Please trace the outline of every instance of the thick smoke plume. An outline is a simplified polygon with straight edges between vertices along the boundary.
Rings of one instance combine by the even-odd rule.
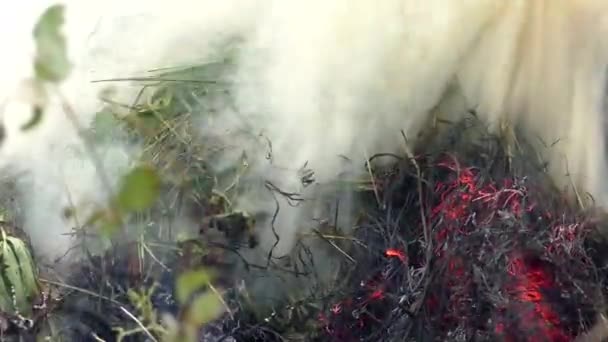
[[[292,250],[298,234],[308,231],[317,219],[325,219],[330,207],[318,196],[335,192],[327,185],[348,171],[365,172],[364,161],[379,152],[410,153],[428,123],[474,109],[494,132],[502,131],[508,139],[514,129],[536,138],[542,156],[550,160],[548,168],[559,187],[574,185],[579,193],[590,192],[603,206],[606,202],[603,103],[608,45],[604,40],[608,31],[608,4],[598,0],[541,0],[532,2],[484,0],[384,0],[305,0],[93,1],[66,0],[68,44],[75,68],[63,91],[84,123],[88,125],[100,105],[96,95],[108,84],[88,82],[95,79],[132,77],[160,67],[201,62],[214,55],[223,44],[237,37],[239,42],[235,72],[229,76],[237,108],[228,107],[213,124],[200,124],[202,134],[230,130],[230,144],[247,151],[252,167],[251,178],[260,180],[260,185],[241,195],[237,207],[268,218],[258,222],[263,258],[280,235],[277,257]],[[50,2],[40,1],[35,5],[15,3],[13,11],[3,13],[1,40],[10,47],[2,55],[3,76],[0,91],[8,96],[4,114],[7,136],[1,151],[3,165],[28,172],[33,183],[21,187],[29,230],[38,249],[55,251],[69,241],[48,244],[70,229],[70,224],[57,219],[55,210],[68,198],[51,166],[60,167],[69,180],[68,188],[77,201],[98,200],[101,190],[94,186],[95,173],[68,155],[68,147],[80,143],[57,102],[51,102],[42,126],[33,133],[21,134],[18,127],[30,117],[27,102],[19,104],[14,89],[21,79],[31,76],[31,28],[36,17]],[[298,193],[309,201],[299,206],[289,206],[285,197],[270,193],[267,188],[277,188],[286,193]],[[340,226],[351,226],[350,199],[347,194],[341,204]],[[115,98],[128,102],[137,88],[115,83]],[[108,173],[120,174],[130,158],[112,157]],[[107,153],[115,155],[138,149],[118,142]],[[220,169],[240,154],[238,150],[214,166]],[[314,171],[314,182],[302,181],[308,171]],[[248,132],[242,140],[236,132]],[[280,211],[274,215],[278,201]]]

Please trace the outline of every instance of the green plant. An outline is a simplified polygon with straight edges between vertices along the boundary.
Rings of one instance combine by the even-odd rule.
[[[7,235],[5,231],[1,229],[0,252],[0,261],[1,267],[0,276],[0,310],[6,313],[28,316],[32,314],[32,300],[40,295],[40,290],[37,278],[38,274],[36,266],[28,247],[23,240]]]

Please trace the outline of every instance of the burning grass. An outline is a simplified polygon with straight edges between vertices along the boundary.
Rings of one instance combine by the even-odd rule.
[[[216,100],[225,105],[229,96],[222,87],[222,83],[192,80],[217,80],[228,65],[224,62],[171,72],[148,80],[160,83],[144,87],[157,93],[151,102],[127,107],[127,117],[100,116],[94,133],[97,140],[117,138],[140,141],[145,147],[142,159],[158,168],[163,180],[162,195],[155,207],[132,218],[126,225],[139,227],[132,242],[116,241],[102,253],[91,254],[73,269],[71,279],[41,279],[51,294],[48,306],[36,326],[55,320],[67,332],[53,332],[65,340],[150,341],[167,339],[171,319],[162,318],[169,313],[177,322],[192,319],[192,305],[180,302],[177,281],[185,273],[203,269],[218,276],[198,287],[222,299],[195,309],[224,312],[222,316],[198,327],[198,341],[570,341],[588,331],[605,311],[605,242],[598,232],[604,226],[600,216],[567,203],[559,191],[549,186],[541,166],[533,165],[530,149],[523,147],[508,157],[500,141],[486,133],[474,116],[460,123],[450,124],[426,150],[414,156],[382,156],[395,159],[390,168],[370,168],[369,187],[358,194],[365,199],[352,234],[345,236],[338,227],[316,231],[317,238],[333,246],[342,260],[333,283],[313,287],[315,292],[279,303],[269,310],[255,308],[232,270],[237,263],[248,262],[240,257],[239,250],[256,247],[247,216],[233,211],[230,204],[246,174],[246,162],[239,163],[225,174],[215,174],[211,166],[216,155],[226,150],[212,136],[202,137],[192,125],[212,119]],[[315,273],[306,239],[298,243],[299,266]],[[180,231],[176,218],[186,214],[204,229],[188,232]],[[259,274],[279,272],[265,266],[248,265]],[[602,325],[597,325],[599,333],[606,335]]]
[[[394,156],[394,166],[381,170],[368,165],[367,189],[358,193],[364,199],[356,225],[346,236],[338,223],[325,223],[314,232],[315,237],[337,251],[335,255],[341,261],[331,284],[313,284],[311,292],[275,303],[271,309],[256,307],[239,278],[245,274],[232,271],[237,263],[246,263],[245,270],[267,276],[284,272],[314,281],[316,267],[308,239],[299,241],[290,267],[276,267],[280,260],[270,255],[267,265],[252,265],[239,252],[257,245],[248,214],[235,212],[230,204],[245,181],[248,163],[245,155],[220,175],[213,167],[217,155],[228,153],[220,132],[211,129],[203,135],[192,126],[211,126],[218,106],[224,111],[232,103],[223,78],[231,67],[229,59],[184,69],[159,70],[151,77],[123,81],[145,81],[144,91],[155,92],[148,103],[110,104],[109,112],[121,112],[125,115],[100,114],[90,137],[93,144],[115,139],[144,145],[141,159],[160,174],[160,190],[150,168],[139,168],[145,183],[155,188],[142,200],[128,195],[118,199],[139,210],[124,217],[112,207],[101,209],[98,221],[87,221],[75,230],[85,243],[101,235],[103,244],[94,251],[87,245],[79,246],[84,258],[70,270],[67,280],[56,276],[51,269],[41,269],[39,298],[32,299],[32,317],[24,317],[19,313],[0,312],[0,339],[19,340],[90,341],[465,341],[598,341],[608,336],[605,296],[606,262],[603,217],[567,202],[558,190],[550,186],[532,150],[522,142],[507,155],[499,142],[472,118],[448,127],[418,155]],[[46,40],[36,48],[47,64],[36,58],[37,79],[55,83],[65,78],[69,70],[64,40],[55,27],[63,22],[61,6],[48,9],[33,34]],[[15,284],[35,273],[1,268],[4,295],[10,292],[17,303]],[[3,253],[12,253],[14,265],[29,257],[24,244],[8,244],[3,238]],[[1,222],[3,230],[20,237],[17,208],[10,208],[7,217],[17,216],[16,222]],[[157,190],[162,193],[151,209],[147,205]],[[184,218],[194,221],[195,229],[183,229]],[[27,128],[33,128],[43,113],[39,111]],[[79,208],[66,208],[69,217]],[[11,255],[3,254],[2,263]]]
[[[334,341],[466,341],[472,340],[533,341],[559,341],[586,340],[583,336],[605,311],[605,271],[602,251],[606,246],[600,234],[602,223],[594,214],[568,204],[560,192],[550,188],[542,171],[531,164],[524,151],[508,159],[499,141],[490,136],[472,119],[449,128],[444,140],[439,142],[435,151],[410,160],[397,157],[397,166],[391,170],[376,170],[373,190],[353,235],[336,282],[321,297],[317,296],[274,312],[263,327],[273,326],[283,332],[291,328],[280,323],[303,307],[316,307],[317,323],[316,330],[300,331],[299,340]],[[238,336],[237,340],[270,340],[272,336],[258,329],[258,339],[250,332],[257,323],[245,320],[237,323],[232,320],[225,320],[226,334]],[[471,132],[480,136],[480,143],[472,144],[462,138]],[[600,323],[594,329],[606,338],[605,326]],[[271,340],[291,340],[277,337]]]

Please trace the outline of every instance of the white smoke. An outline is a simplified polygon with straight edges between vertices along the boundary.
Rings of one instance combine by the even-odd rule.
[[[20,128],[32,118],[32,101],[37,101],[29,80],[33,75],[34,42],[32,34],[35,22],[49,5],[65,4],[65,25],[63,31],[67,39],[69,56],[73,66],[70,76],[60,87],[61,94],[68,101],[82,126],[87,129],[103,104],[98,95],[110,84],[90,82],[96,80],[136,77],[160,67],[197,63],[211,54],[215,44],[236,32],[243,32],[251,20],[256,18],[254,7],[255,1],[244,0],[228,1],[119,1],[39,0],[13,3],[10,11],[4,11],[0,17],[0,38],[5,44],[4,53],[0,54],[0,94],[3,123],[6,137],[0,147],[0,166],[4,173],[18,177],[17,188],[24,219],[24,228],[31,238],[37,253],[53,259],[60,257],[75,243],[68,235],[77,224],[74,219],[66,220],[61,213],[73,205],[82,209],[80,220],[97,204],[107,200],[107,190],[76,129],[66,115],[60,97],[52,96],[46,104],[43,120],[36,128],[24,133]],[[123,141],[113,141],[97,147],[107,178],[117,181],[138,155],[139,147]],[[141,87],[126,82],[110,83],[114,89],[112,101],[130,104]]]
[[[204,134],[220,129],[233,130],[245,126],[253,136],[262,134],[259,145],[234,137],[230,143],[246,149],[253,162],[253,177],[269,180],[286,192],[302,192],[306,198],[319,195],[319,185],[335,180],[340,172],[352,166],[363,171],[364,160],[377,152],[404,152],[403,130],[413,146],[437,105],[454,116],[474,107],[493,130],[498,131],[508,119],[530,137],[540,136],[548,145],[559,138],[566,141],[543,153],[551,160],[551,173],[559,186],[574,183],[581,192],[588,191],[605,204],[606,166],[602,107],[605,83],[604,69],[608,60],[608,4],[598,0],[543,0],[533,1],[463,0],[266,0],[86,1],[66,0],[69,44],[76,68],[63,90],[84,122],[88,123],[100,104],[95,99],[102,85],[86,83],[92,79],[126,77],[154,68],[194,63],[212,55],[223,42],[235,36],[245,39],[238,53],[236,73],[231,75],[240,121],[229,107],[214,126],[200,126]],[[59,176],[47,176],[40,169],[68,159],[64,154],[65,146],[79,142],[56,104],[51,107],[41,128],[29,135],[18,135],[18,127],[30,114],[26,107],[15,104],[4,112],[8,135],[0,156],[2,164],[17,165],[33,174],[34,184],[58,182]],[[36,6],[15,3],[13,12],[4,11],[0,38],[16,53],[1,54],[3,75],[0,91],[7,95],[18,80],[31,74],[31,28],[36,17],[50,1],[39,1]],[[289,253],[299,234],[310,229],[314,218],[322,218],[326,210],[323,202],[312,202],[302,207],[290,207],[280,198],[281,209],[274,226],[281,239],[276,254]],[[45,229],[40,222],[56,222],[52,235],[69,227],[58,222],[52,211],[68,196],[56,185],[48,192],[36,185],[43,195],[24,190],[29,232]],[[97,198],[93,171],[63,161],[63,174],[69,174],[75,198]],[[243,194],[236,203],[240,209],[273,215],[276,200],[261,186]],[[259,222],[263,250],[273,246],[275,237],[267,220]],[[314,170],[316,183],[304,189],[299,171],[305,166]],[[450,84],[465,101],[446,101],[446,91]],[[133,90],[124,84],[116,94],[122,99],[133,97]],[[128,158],[108,167],[118,174]],[[568,158],[570,177],[566,177],[562,157]],[[216,166],[228,165],[238,152]],[[266,139],[273,145],[270,161]],[[47,242],[41,239],[37,246],[42,249]]]
[[[418,147],[415,140],[436,111],[456,119],[469,109],[475,109],[494,133],[508,134],[505,123],[523,132],[549,163],[548,168],[557,185],[572,192],[573,184],[581,197],[590,192],[601,208],[607,205],[606,166],[603,100],[605,96],[608,45],[605,40],[608,29],[608,5],[600,1],[560,1],[508,2],[485,0],[456,1],[440,0],[425,1],[389,0],[380,2],[343,0],[273,1],[262,14],[254,33],[241,50],[236,90],[240,112],[248,118],[254,132],[262,132],[272,143],[272,166],[262,160],[266,153],[260,153],[258,175],[269,178],[286,192],[302,192],[308,198],[319,194],[318,186],[303,187],[298,172],[304,165],[314,170],[317,184],[329,183],[350,165],[362,173],[365,159],[379,152],[404,153],[406,148],[401,131],[408,137],[410,147]],[[313,218],[326,218],[325,203],[311,203],[306,207],[293,208],[283,202],[275,223],[281,239],[277,254],[290,252],[298,233],[304,233],[311,227]],[[240,204],[251,211],[274,212],[275,201],[256,190],[242,195]],[[266,249],[273,246],[275,238],[266,221],[260,224]],[[340,212],[349,216],[348,208]]]

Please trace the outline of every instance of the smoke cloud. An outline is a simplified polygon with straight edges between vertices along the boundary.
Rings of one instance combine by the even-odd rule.
[[[67,1],[67,40],[75,68],[63,91],[86,126],[101,105],[96,96],[105,85],[89,80],[135,76],[156,68],[205,61],[230,39],[240,37],[235,69],[230,77],[236,108],[227,106],[214,123],[200,123],[201,134],[232,132],[227,140],[237,148],[214,166],[218,169],[229,166],[245,149],[252,165],[250,177],[260,182],[239,198],[235,206],[254,214],[266,214],[267,219],[257,222],[262,246],[255,256],[262,259],[275,244],[275,233],[281,237],[275,252],[277,256],[290,253],[299,234],[310,231],[317,219],[325,219],[332,206],[322,195],[336,195],[329,184],[345,172],[362,173],[365,160],[377,152],[405,153],[403,131],[412,147],[434,113],[456,117],[474,107],[494,131],[500,131],[507,120],[528,136],[550,141],[565,137],[565,143],[543,153],[552,161],[551,172],[558,185],[571,184],[563,166],[563,156],[571,160],[569,171],[575,184],[603,200],[606,168],[604,152],[603,103],[608,45],[599,38],[608,33],[608,5],[596,0],[515,2],[484,0],[383,0],[293,0],[105,1],[91,2]],[[28,135],[19,132],[20,125],[30,117],[20,80],[31,76],[31,29],[36,18],[50,1],[40,1],[35,5],[15,3],[12,15],[4,11],[0,38],[11,48],[0,57],[3,70],[0,92],[8,95],[3,117],[8,137],[0,150],[0,162],[6,168],[27,171],[31,180],[20,185],[27,225],[37,247],[50,252],[69,247],[70,241],[56,237],[70,229],[70,224],[59,220],[57,211],[68,199],[65,182],[76,201],[101,200],[92,166],[65,151],[80,143],[57,102],[51,101],[43,125]],[[116,142],[106,150],[110,175],[123,173],[137,147]],[[272,196],[264,180],[286,192],[300,194],[309,201],[299,206],[290,206],[284,196]],[[341,205],[341,226],[350,227],[352,200],[346,192]],[[125,101],[133,97],[137,89],[125,83],[116,86],[115,96]],[[307,169],[314,170],[314,184],[301,181]],[[271,220],[278,201],[280,209],[271,230]],[[447,97],[448,88],[456,94]]]

